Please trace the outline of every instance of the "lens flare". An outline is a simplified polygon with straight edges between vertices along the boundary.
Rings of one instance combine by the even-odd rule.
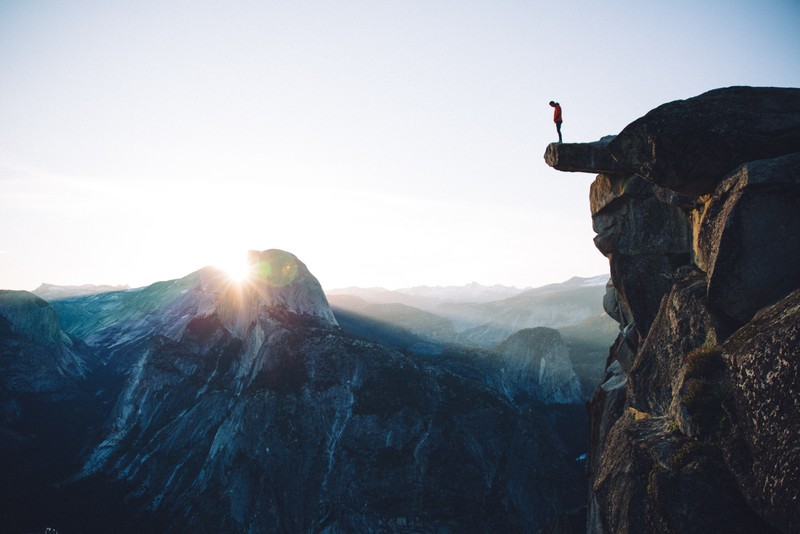
[[[283,287],[293,282],[298,272],[298,266],[294,258],[290,255],[286,253],[279,253],[275,250],[268,258],[262,257],[258,258],[251,266],[253,279],[257,281],[265,282],[269,285],[277,287]]]

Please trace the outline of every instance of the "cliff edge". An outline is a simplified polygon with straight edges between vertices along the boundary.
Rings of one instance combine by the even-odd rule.
[[[605,310],[620,324],[620,333],[609,353],[605,377],[590,399],[591,437],[588,531],[596,533],[651,532],[800,532],[800,318],[800,88],[729,87],[659,106],[618,133],[593,143],[551,144],[544,155],[548,164],[562,171],[599,173],[589,192],[596,247],[610,260],[611,278],[604,301]]]

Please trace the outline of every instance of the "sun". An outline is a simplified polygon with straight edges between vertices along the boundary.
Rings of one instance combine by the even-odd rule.
[[[251,274],[251,267],[248,262],[248,261],[245,253],[240,255],[232,255],[217,262],[217,267],[224,271],[230,280],[237,283],[241,283],[247,280]]]

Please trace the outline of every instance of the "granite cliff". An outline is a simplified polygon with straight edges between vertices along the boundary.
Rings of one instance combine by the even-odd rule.
[[[605,376],[589,402],[591,433],[587,530],[596,533],[655,532],[800,532],[800,224],[800,89],[729,87],[660,106],[613,135],[592,143],[551,144],[544,155],[548,164],[561,171],[598,173],[589,193],[596,246],[609,260],[612,273],[603,306],[621,327],[609,354]]]

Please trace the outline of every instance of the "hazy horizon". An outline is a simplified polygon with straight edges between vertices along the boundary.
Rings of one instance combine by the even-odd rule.
[[[533,286],[518,286],[510,284],[485,284],[475,281],[459,284],[419,284],[411,286],[391,287],[384,285],[371,286],[355,285],[336,287],[329,287],[322,285],[323,291],[327,293],[354,289],[363,290],[383,290],[394,292],[413,289],[428,288],[434,289],[447,288],[464,288],[476,285],[480,287],[489,289],[496,288],[504,288],[522,291],[537,289],[549,285],[564,284],[576,278],[583,280],[593,280],[603,278],[610,278],[610,274],[599,274],[592,276],[571,276],[559,281]],[[123,283],[117,284],[111,284],[88,282],[80,284],[56,284],[45,281],[32,288],[10,288],[0,287],[0,290],[6,289],[32,291],[45,287],[66,288],[109,288],[127,290],[141,289],[157,283],[183,278],[183,277],[156,280],[144,285],[132,285]],[[202,269],[217,266],[207,265],[188,272],[183,276],[188,276]]]
[[[549,100],[562,103],[564,142],[592,141],[614,133],[660,104],[729,85],[800,86],[800,5],[789,0],[646,3],[569,1],[451,2],[230,2],[51,2],[0,2],[0,225],[0,289],[33,289],[39,285],[126,284],[136,287],[180,277],[208,264],[233,269],[249,250],[284,249],[301,259],[324,287],[492,284],[533,287],[608,271],[608,262],[594,247],[588,198],[593,175],[556,172],[541,158],[548,143],[557,140]]]

